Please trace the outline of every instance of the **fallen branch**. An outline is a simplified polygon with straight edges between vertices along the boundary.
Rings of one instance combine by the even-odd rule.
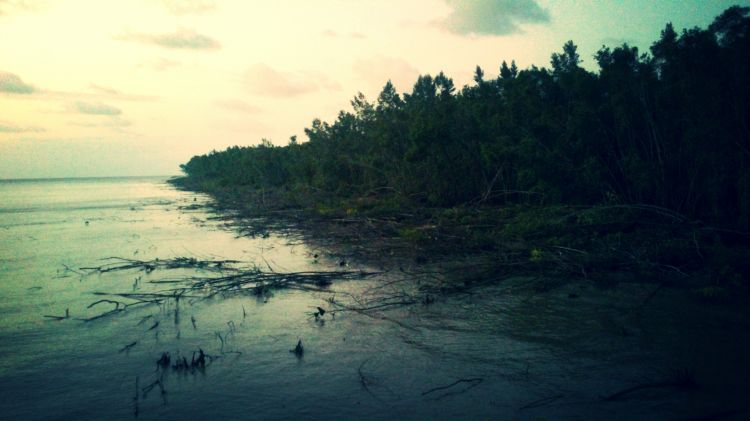
[[[137,345],[137,341],[135,341],[131,343],[127,345],[126,345],[118,351],[118,353],[127,352],[129,352],[131,348],[132,348]]]
[[[134,305],[163,304],[168,300],[178,300],[182,298],[207,299],[222,294],[249,293],[256,296],[265,296],[272,290],[291,288],[320,291],[325,291],[334,281],[362,279],[380,274],[380,272],[352,271],[348,270],[326,271],[308,271],[281,273],[273,270],[265,272],[254,265],[241,266],[235,260],[206,261],[182,257],[174,259],[145,261],[123,258],[110,257],[105,260],[115,260],[100,266],[83,268],[91,273],[102,273],[125,270],[143,270],[149,272],[159,268],[171,269],[192,268],[214,270],[221,273],[205,276],[196,276],[181,278],[167,278],[148,281],[152,284],[170,286],[165,290],[153,292],[142,292],[112,293],[96,292],[95,295],[123,298],[127,301],[121,301],[109,298],[99,300],[91,304],[89,308],[102,303],[114,304],[115,308],[109,311],[85,320],[90,321],[123,311]],[[410,304],[412,302],[381,304],[373,308]]]
[[[65,316],[45,315],[43,315],[43,317],[52,319],[56,321],[60,321],[62,320],[69,319],[70,317],[69,309],[66,308],[65,315]]]
[[[363,374],[362,370],[364,366],[369,360],[368,358],[362,362],[358,368],[358,372],[360,383],[365,391],[372,397],[382,403],[382,400],[371,391],[369,387],[371,380]]]
[[[231,265],[236,264],[241,262],[234,260],[199,260],[193,257],[180,257],[164,260],[156,259],[148,261],[118,257],[108,257],[101,260],[110,261],[110,262],[99,266],[89,267],[82,267],[79,269],[91,273],[95,272],[102,273],[117,271],[137,269],[142,270],[149,273],[157,269],[167,269],[192,268],[210,270],[219,270],[224,271],[233,269]],[[69,269],[66,265],[66,269],[82,275],[83,273]]]
[[[485,380],[482,378],[470,378],[468,379],[460,379],[450,384],[443,386],[436,387],[428,390],[422,393],[422,397],[423,396],[442,390],[450,389],[451,388],[462,383],[469,383],[470,385],[464,391],[464,392],[476,386]],[[447,396],[444,395],[440,397]]]

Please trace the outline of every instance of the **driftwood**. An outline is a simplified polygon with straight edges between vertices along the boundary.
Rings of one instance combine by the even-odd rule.
[[[444,386],[435,387],[424,392],[422,392],[422,397],[439,391],[446,390],[450,389],[460,384],[465,383],[470,384],[464,389],[459,391],[453,392],[449,392],[438,396],[434,399],[438,400],[448,396],[463,393],[475,387],[485,380],[482,378],[469,378],[465,379],[459,379],[454,382]]]
[[[137,345],[137,343],[139,342],[135,341],[131,343],[127,345],[126,345],[117,352],[119,353],[126,352],[126,353],[130,351],[133,347]]]
[[[51,319],[57,321],[65,320],[70,318],[70,313],[68,308],[66,308],[65,314],[64,316],[48,315],[44,315],[43,317]]]
[[[74,272],[83,275],[93,272],[103,273],[122,270],[138,269],[149,273],[157,269],[167,269],[192,268],[210,270],[225,270],[226,265],[242,263],[234,260],[199,260],[193,257],[180,257],[164,260],[156,259],[148,261],[118,257],[109,257],[102,259],[109,262],[100,266],[90,267],[82,267],[79,269],[88,273]]]
[[[163,304],[168,300],[178,301],[182,298],[197,299],[208,299],[220,294],[236,294],[241,293],[264,297],[273,290],[282,289],[296,289],[312,291],[325,291],[334,281],[362,279],[380,274],[380,272],[371,272],[351,270],[321,271],[308,271],[281,273],[272,270],[266,272],[253,265],[241,265],[239,261],[230,260],[208,261],[198,260],[194,258],[180,257],[172,259],[144,261],[131,259],[110,257],[104,265],[80,268],[89,274],[119,271],[139,270],[150,273],[158,269],[176,269],[191,268],[218,273],[199,276],[188,276],[180,278],[166,278],[147,281],[151,284],[168,287],[157,292],[130,292],[114,293],[96,292],[95,295],[108,296],[91,304],[89,308],[103,303],[114,305],[114,308],[104,313],[82,320],[91,321],[124,311],[133,306],[154,304],[159,305]],[[195,329],[195,319],[191,316],[191,321]]]

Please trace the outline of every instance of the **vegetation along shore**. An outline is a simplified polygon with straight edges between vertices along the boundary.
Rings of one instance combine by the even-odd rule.
[[[750,114],[750,8],[735,6],[724,11],[708,28],[696,28],[677,33],[669,23],[647,53],[625,44],[613,49],[603,47],[595,56],[597,71],[583,68],[575,43],[567,42],[560,52],[551,55],[551,67],[518,69],[514,61],[501,63],[498,78],[487,78],[482,68],[475,68],[474,85],[457,88],[446,74],[419,76],[411,92],[399,94],[389,81],[373,103],[360,94],[352,99],[352,111],[341,111],[334,123],[315,120],[305,131],[307,142],[293,137],[282,148],[264,140],[259,146],[236,147],[195,157],[181,167],[186,176],[171,181],[178,187],[211,193],[220,205],[254,218],[243,229],[257,235],[275,224],[290,224],[325,236],[352,257],[399,266],[440,265],[447,290],[496,281],[510,275],[531,275],[552,280],[573,279],[605,285],[626,281],[648,282],[692,288],[700,298],[725,300],[747,289],[750,272]],[[450,271],[451,262],[463,270]]]

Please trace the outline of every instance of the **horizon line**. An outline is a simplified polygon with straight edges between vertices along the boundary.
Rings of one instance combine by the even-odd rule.
[[[62,181],[66,180],[107,179],[139,178],[145,178],[168,177],[172,178],[182,176],[179,174],[159,174],[155,175],[119,175],[97,176],[74,176],[52,177],[35,177],[13,178],[0,178],[0,182],[6,182],[10,181],[14,182],[27,181]]]

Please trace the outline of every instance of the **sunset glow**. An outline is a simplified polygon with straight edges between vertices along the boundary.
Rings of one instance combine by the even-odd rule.
[[[516,60],[520,68],[549,65],[549,55],[570,38],[579,44],[584,67],[593,67],[592,55],[599,47],[627,42],[645,51],[669,19],[678,29],[707,23],[733,1],[535,1],[481,0],[346,1],[342,0],[261,2],[232,0],[36,1],[0,0],[0,174],[0,178],[175,174],[179,164],[196,154],[233,145],[253,145],[265,138],[281,146],[292,135],[302,136],[314,117],[331,121],[359,90],[372,99],[389,78],[400,92],[409,91],[418,74],[445,72],[460,86],[470,84],[474,66],[481,65],[488,77],[495,77],[501,60]]]

